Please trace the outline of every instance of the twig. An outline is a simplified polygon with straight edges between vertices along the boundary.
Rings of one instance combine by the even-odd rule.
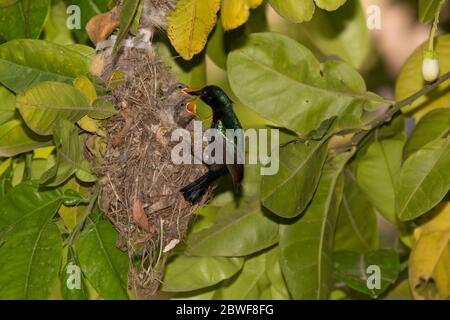
[[[366,125],[367,129],[360,131],[354,135],[347,145],[341,147],[337,150],[335,152],[345,151],[352,148],[357,146],[364,138],[374,130],[386,123],[390,121],[392,117],[404,107],[411,104],[418,99],[432,91],[444,82],[450,79],[450,71],[438,78],[438,79],[434,82],[425,86],[420,90],[406,98],[395,103],[390,106],[387,111],[373,120]]]

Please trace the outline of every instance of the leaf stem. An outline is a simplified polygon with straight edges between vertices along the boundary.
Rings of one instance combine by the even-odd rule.
[[[447,0],[441,0],[440,4],[439,2],[438,10],[437,10],[435,15],[434,20],[430,33],[428,45],[428,51],[434,51],[434,40],[437,29],[438,28],[439,20],[440,13],[443,5],[446,1]]]

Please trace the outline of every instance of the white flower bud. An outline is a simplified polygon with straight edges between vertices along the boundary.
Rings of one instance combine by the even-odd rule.
[[[439,63],[438,58],[436,53],[432,51],[427,51],[425,53],[422,65],[422,75],[424,80],[430,82],[434,81],[438,78],[440,69],[439,67]]]

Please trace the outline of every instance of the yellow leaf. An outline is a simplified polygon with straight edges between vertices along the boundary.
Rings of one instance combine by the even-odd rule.
[[[0,176],[3,175],[4,171],[5,173],[6,171],[10,166],[12,161],[12,158],[9,158],[7,159],[0,164]]]
[[[94,86],[92,82],[85,76],[79,76],[74,80],[73,84],[75,88],[76,88],[84,94],[88,99],[90,104],[94,103],[93,102],[97,97],[96,91]]]
[[[84,214],[85,209],[88,205],[82,204],[75,206],[68,206],[62,205],[59,210],[59,214],[63,220],[64,224],[69,231],[72,231],[78,223]],[[72,189],[78,192],[81,196],[85,197],[89,197],[89,189],[79,184],[75,178],[71,178],[62,188],[62,190],[65,191],[69,189]]]
[[[250,8],[254,9],[258,7],[263,1],[264,0],[246,0],[246,2]]]
[[[114,90],[119,86],[125,82],[125,78],[124,73],[123,71],[119,69],[120,70],[115,70],[111,75],[108,80],[107,88],[111,91]]]
[[[208,36],[214,27],[217,19],[216,16],[220,6],[220,0],[181,0],[177,2],[175,10],[170,13],[167,18],[168,26],[168,36],[173,46],[176,50],[185,60],[190,60],[196,54],[202,51],[207,41]]]
[[[422,71],[422,64],[424,53],[428,44],[428,40],[418,48],[411,55],[403,65],[396,81],[395,96],[397,100],[402,100],[423,88],[427,83],[423,80]],[[430,111],[435,109],[449,106],[450,102],[450,82],[448,81],[438,86],[435,90],[426,95],[421,97],[411,104],[402,108],[402,112],[412,117],[417,121]],[[435,38],[435,49],[438,54],[440,67],[440,76],[450,71],[450,34],[446,34]]]
[[[88,132],[92,133],[96,133],[100,130],[100,126],[99,121],[93,119],[87,116],[82,117],[77,123],[82,129]]]
[[[50,147],[39,148],[34,150],[34,154],[33,158],[36,159],[48,159],[50,155],[53,151],[56,148],[53,146],[48,146]]]
[[[438,206],[431,215],[430,219],[415,229],[414,233],[415,243],[412,250],[409,261],[409,278],[411,290],[415,299],[446,299],[450,297],[450,202]]]
[[[222,24],[225,30],[231,30],[236,28],[246,23],[249,17],[250,12],[250,8],[255,8],[261,4],[263,0],[222,0],[221,16]]]

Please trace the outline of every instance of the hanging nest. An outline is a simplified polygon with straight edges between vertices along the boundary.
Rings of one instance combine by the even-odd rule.
[[[96,69],[101,64],[101,77],[106,84],[114,74],[123,73],[123,82],[111,91],[107,98],[115,104],[118,113],[106,121],[107,147],[103,160],[96,170],[100,183],[99,203],[101,208],[119,232],[118,248],[128,252],[130,264],[129,281],[129,288],[138,291],[147,296],[155,293],[161,281],[165,261],[170,251],[178,242],[182,242],[187,230],[189,222],[196,207],[186,201],[178,190],[206,172],[207,168],[202,165],[175,165],[171,159],[172,147],[179,142],[171,142],[171,134],[176,128],[185,127],[192,132],[192,124],[188,121],[179,121],[185,117],[183,108],[176,107],[181,93],[172,90],[177,81],[168,66],[164,64],[152,46],[146,49],[123,48],[115,59],[110,48],[96,55]],[[175,1],[145,0],[141,27],[154,32],[156,28],[164,27],[165,15],[174,5]]]

